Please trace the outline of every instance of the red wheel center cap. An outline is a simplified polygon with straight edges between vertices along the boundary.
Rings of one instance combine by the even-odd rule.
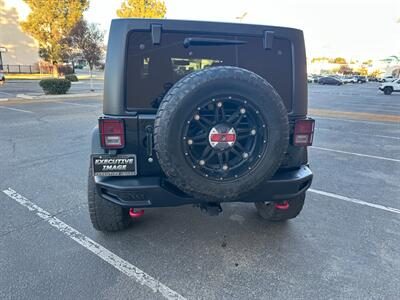
[[[236,138],[236,135],[232,133],[213,133],[215,134],[211,134],[210,138],[212,142],[235,142]]]
[[[209,142],[212,147],[220,150],[224,150],[230,147],[232,147],[236,140],[236,133],[233,127],[230,127],[224,124],[218,124],[210,130],[209,137]]]

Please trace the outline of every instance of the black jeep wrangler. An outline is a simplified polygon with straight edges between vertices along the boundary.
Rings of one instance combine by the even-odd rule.
[[[290,28],[226,23],[150,19],[119,19],[112,21],[109,37],[105,74],[103,113],[92,135],[92,151],[88,190],[89,213],[94,227],[102,231],[117,231],[128,226],[132,218],[140,216],[146,207],[161,207],[194,204],[213,215],[222,211],[220,203],[237,201],[254,203],[260,216],[270,221],[281,221],[296,217],[303,207],[306,190],[311,186],[312,174],[308,166],[307,149],[313,142],[314,120],[307,117],[307,76],[304,40],[302,31]]]

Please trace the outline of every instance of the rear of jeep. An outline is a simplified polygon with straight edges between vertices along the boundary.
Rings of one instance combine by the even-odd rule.
[[[189,21],[142,19],[119,19],[112,22],[109,38],[105,74],[103,113],[92,135],[91,164],[89,173],[88,196],[90,217],[95,228],[102,231],[114,231],[126,228],[134,217],[141,216],[145,207],[162,207],[194,204],[214,215],[222,211],[220,202],[254,202],[260,216],[271,221],[282,221],[296,217],[303,207],[306,190],[311,186],[312,174],[308,166],[307,149],[313,142],[314,120],[307,117],[307,79],[304,41],[302,32],[296,29],[266,26]]]

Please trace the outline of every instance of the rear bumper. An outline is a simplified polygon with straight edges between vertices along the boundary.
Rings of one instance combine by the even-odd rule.
[[[147,207],[160,207],[177,206],[187,204],[198,204],[205,201],[194,198],[183,193],[167,182],[159,177],[106,177],[96,176],[95,179],[97,193],[102,197],[121,206],[128,207],[142,208]],[[251,192],[236,199],[230,202],[249,202],[272,201],[280,201],[294,197],[306,191],[311,185],[313,175],[308,166],[303,166],[295,170],[277,172],[271,179],[267,181]]]

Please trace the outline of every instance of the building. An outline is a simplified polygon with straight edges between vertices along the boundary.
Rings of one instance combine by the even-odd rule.
[[[400,56],[395,56],[393,55],[382,60],[382,64],[383,62],[385,65],[385,76],[389,76],[400,77]]]
[[[0,0],[0,69],[5,70],[3,71],[18,72],[19,69],[23,72],[29,72],[29,69],[36,68],[39,61],[38,50],[38,45],[34,39],[22,31],[19,25],[20,17],[18,10],[19,9],[15,4],[16,1],[8,0]]]

